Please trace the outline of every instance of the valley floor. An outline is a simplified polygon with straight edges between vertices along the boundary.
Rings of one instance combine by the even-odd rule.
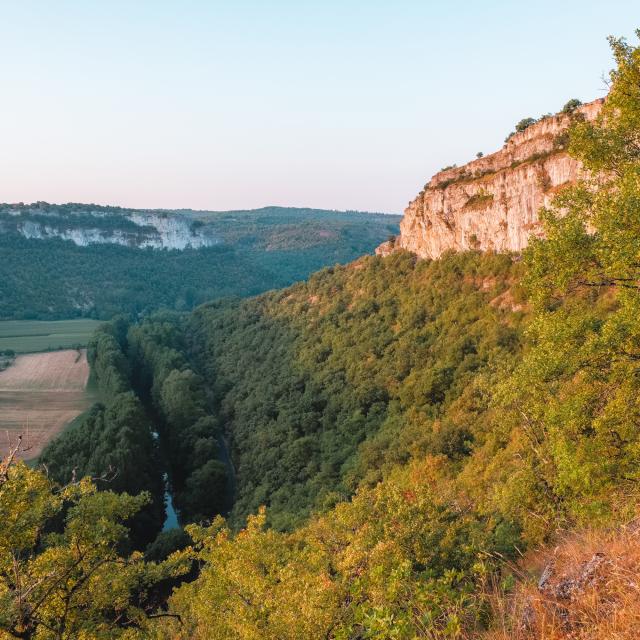
[[[50,321],[26,320],[6,320],[0,321],[0,351],[7,350],[12,350],[18,353],[31,353],[59,349],[72,349],[86,345],[89,338],[93,332],[101,323],[95,320],[83,318],[77,319]]]
[[[0,373],[0,452],[3,457],[16,442],[19,435],[23,435],[23,446],[28,449],[23,456],[29,458],[37,457],[45,445],[68,424],[91,405],[94,396],[87,390],[89,371],[85,350],[66,350],[53,352],[20,355],[10,367]]]

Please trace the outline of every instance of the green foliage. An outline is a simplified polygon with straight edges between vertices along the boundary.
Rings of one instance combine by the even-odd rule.
[[[73,479],[88,476],[96,479],[99,488],[136,495],[145,491],[154,497],[136,516],[131,522],[131,540],[136,548],[143,548],[156,537],[164,520],[164,490],[159,465],[157,447],[151,433],[150,424],[140,403],[131,391],[115,395],[108,406],[97,404],[77,423],[48,445],[40,457],[40,462],[46,466],[52,478],[63,485]]]
[[[515,126],[515,130],[509,133],[505,139],[505,143],[509,141],[515,134],[523,132],[532,125],[537,123],[540,120],[535,118],[527,117],[520,120]]]
[[[562,113],[569,114],[573,114],[576,109],[582,105],[582,103],[579,99],[571,99],[563,106]]]
[[[511,455],[519,451],[518,470],[509,465],[511,481],[503,494],[533,539],[545,535],[559,524],[606,522],[619,510],[634,509],[627,496],[635,494],[638,481],[637,457],[640,450],[638,364],[640,357],[640,333],[637,320],[640,313],[640,252],[640,157],[637,146],[640,128],[640,50],[614,38],[611,42],[618,67],[611,73],[611,91],[596,122],[576,121],[571,130],[570,152],[592,173],[559,195],[550,210],[544,212],[546,240],[534,240],[527,254],[527,280],[537,311],[528,336],[533,348],[528,352],[511,383],[505,386],[506,405],[514,409]]]
[[[111,330],[110,325],[104,324],[96,331],[90,340],[87,349],[87,357],[93,377],[97,384],[99,390],[104,397],[109,398],[120,393],[126,392],[130,387],[130,372],[127,358],[118,339]]]
[[[160,530],[165,517],[164,500],[164,488],[158,448],[145,409],[131,388],[129,364],[123,349],[126,345],[126,320],[121,318],[102,326],[93,337],[87,349],[94,379],[103,399],[47,446],[40,457],[40,462],[46,466],[52,478],[61,484],[87,476],[95,478],[99,488],[136,495],[144,491],[152,498],[130,522],[131,540],[135,548],[142,548],[152,541]]]
[[[347,496],[360,481],[377,482],[387,468],[408,460],[415,451],[445,453],[454,459],[464,455],[478,430],[469,416],[464,423],[444,420],[447,409],[473,393],[474,380],[506,359],[511,360],[518,351],[518,316],[487,302],[505,293],[517,267],[508,256],[452,255],[436,262],[417,262],[410,254],[397,254],[386,259],[366,258],[351,266],[326,270],[314,275],[307,283],[241,303],[205,305],[194,314],[187,329],[192,354],[209,387],[218,421],[226,427],[236,471],[236,500],[231,520],[237,523],[266,503],[271,524],[281,529],[291,528],[334,491]]]
[[[168,531],[161,532],[156,538],[145,550],[145,559],[148,561],[160,562],[165,560],[175,552],[184,550],[191,545],[191,537],[182,528],[175,528]]]
[[[135,375],[134,384],[141,397],[146,398],[160,420],[160,432],[167,454],[174,502],[182,522],[202,521],[228,511],[232,497],[232,481],[229,464],[225,457],[226,447],[217,418],[210,414],[203,378],[194,372],[184,354],[186,348],[181,320],[178,316],[165,314],[153,316],[141,324],[131,327],[128,333],[129,356]]]
[[[463,209],[468,210],[482,210],[488,207],[492,204],[494,199],[494,195],[485,191],[482,189],[474,194],[470,196],[466,203],[464,205]]]
[[[191,521],[201,521],[209,519],[216,514],[225,513],[227,505],[227,470],[225,464],[216,459],[209,459],[191,473],[187,478],[184,489],[185,498],[183,507]],[[215,450],[209,454],[215,456]]]
[[[106,233],[122,230],[132,233],[141,230],[126,217],[135,211],[94,205],[52,205],[37,203],[33,205],[0,205],[0,319],[63,319],[81,317],[108,319],[119,313],[143,315],[162,308],[184,311],[206,301],[222,297],[254,295],[273,288],[286,286],[329,264],[344,263],[370,252],[390,234],[398,231],[398,216],[303,209],[266,208],[261,210],[218,213],[198,212],[167,212],[163,215],[185,218],[207,228],[212,236],[222,241],[217,245],[184,251],[141,248],[111,244],[94,244],[84,247],[59,239],[27,239],[14,228],[17,223],[38,222],[61,229],[98,229]]]
[[[426,459],[412,465],[375,488],[359,490],[352,502],[339,504],[331,513],[314,519],[291,535],[265,528],[266,519],[264,511],[250,518],[246,529],[234,537],[220,519],[208,528],[188,527],[196,543],[194,556],[204,565],[198,581],[180,588],[171,599],[171,611],[181,615],[182,625],[168,628],[167,638],[251,638],[269,640],[328,638],[459,638],[461,629],[482,628],[483,602],[472,594],[484,582],[485,568],[477,549],[492,549],[479,520],[464,502],[452,497],[440,460]]]
[[[127,538],[126,522],[148,499],[143,495],[137,497],[97,491],[87,479],[59,490],[43,473],[20,464],[8,466],[0,481],[0,517],[3,521],[0,539],[0,637],[51,640],[58,638],[120,638],[130,640],[149,636],[140,630],[147,624],[147,613],[152,607],[147,598],[150,587],[162,579],[180,574],[185,570],[173,561],[162,565],[146,565],[138,553],[126,557],[117,552]]]
[[[519,133],[525,131],[529,127],[534,124],[539,120],[531,117],[527,117],[519,121],[515,126],[515,131]]]

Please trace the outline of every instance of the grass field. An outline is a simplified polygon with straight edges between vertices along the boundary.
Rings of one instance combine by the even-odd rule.
[[[90,406],[95,399],[92,393],[87,390],[89,371],[85,350],[64,350],[55,352],[19,355],[11,366],[0,373],[0,458],[17,442],[18,435],[23,435],[22,445],[29,448],[20,456],[27,459],[37,457],[44,446],[71,421]]]
[[[89,338],[101,321],[86,319],[77,319],[75,320],[51,321],[0,321],[0,351],[11,349],[18,353],[29,353],[60,349],[67,349],[79,346],[86,346]]]

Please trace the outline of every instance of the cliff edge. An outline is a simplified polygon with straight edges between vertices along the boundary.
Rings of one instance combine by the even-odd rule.
[[[562,113],[544,118],[511,137],[499,151],[471,162],[461,167],[449,168],[434,175],[422,191],[407,207],[400,225],[400,236],[383,244],[375,251],[379,255],[387,255],[397,249],[409,250],[422,258],[438,258],[447,250],[462,251],[472,249],[501,252],[519,251],[526,247],[530,234],[541,235],[541,227],[538,214],[541,207],[549,204],[555,193],[562,187],[575,181],[580,174],[580,164],[566,153],[567,131],[573,117],[579,114],[589,120],[595,119],[603,103],[603,98],[578,107],[573,114]]]

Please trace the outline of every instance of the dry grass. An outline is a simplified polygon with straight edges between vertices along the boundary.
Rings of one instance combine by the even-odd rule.
[[[53,391],[81,391],[85,389],[89,374],[89,370],[85,350],[66,350],[57,352],[29,354],[18,356],[12,366],[5,371],[0,373],[0,391],[14,390]]]
[[[0,457],[4,456],[15,443],[19,434],[23,435],[23,446],[28,448],[23,457],[35,458],[45,445],[71,421],[90,406],[93,398],[86,390],[89,370],[85,351],[67,350],[57,352],[22,355],[17,357],[13,365],[0,373]]]
[[[567,538],[552,550],[531,555],[523,566],[516,569],[519,574],[519,585],[511,596],[506,596],[496,589],[491,597],[495,617],[499,622],[500,628],[482,636],[483,640],[530,640],[534,639],[557,640],[633,640],[640,638],[640,523],[636,523],[609,533],[587,533]],[[549,577],[540,585],[540,577],[546,573]]]

